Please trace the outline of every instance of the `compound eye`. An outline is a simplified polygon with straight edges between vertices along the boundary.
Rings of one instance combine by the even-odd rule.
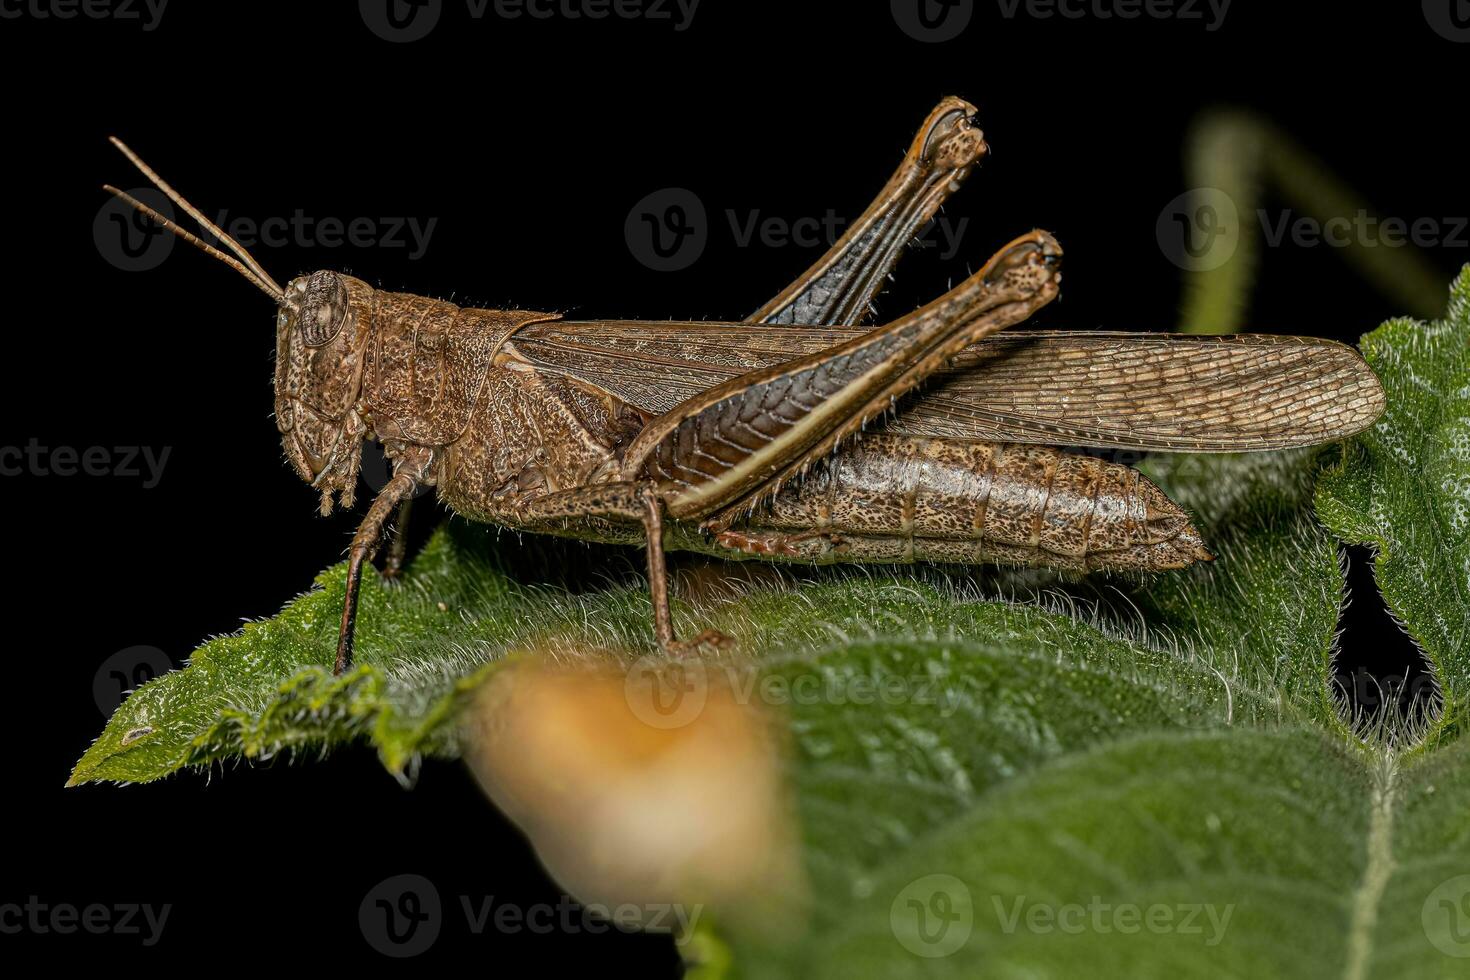
[[[312,347],[324,345],[334,339],[340,332],[346,320],[349,307],[347,289],[341,277],[331,271],[317,271],[303,282],[299,280],[292,290],[287,302],[295,307],[297,325],[305,344]]]

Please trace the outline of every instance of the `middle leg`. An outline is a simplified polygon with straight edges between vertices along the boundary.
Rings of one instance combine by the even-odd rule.
[[[515,509],[516,526],[524,530],[554,532],[574,523],[601,521],[624,524],[637,522],[642,525],[645,540],[650,596],[653,608],[655,639],[665,652],[680,654],[704,645],[723,646],[729,638],[715,630],[705,630],[690,641],[679,641],[674,634],[669,603],[668,577],[665,553],[664,502],[652,483],[614,482],[575,488],[520,502]]]

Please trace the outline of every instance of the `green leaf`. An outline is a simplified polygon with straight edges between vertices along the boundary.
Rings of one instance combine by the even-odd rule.
[[[97,780],[145,782],[191,767],[235,757],[266,761],[291,750],[331,748],[355,742],[371,743],[390,772],[406,779],[421,755],[457,755],[456,713],[502,654],[560,630],[588,635],[591,622],[609,643],[640,635],[646,629],[644,601],[634,583],[584,596],[568,585],[559,590],[518,583],[510,556],[491,547],[491,537],[482,529],[459,523],[440,529],[413,563],[406,583],[398,586],[369,575],[363,582],[356,665],[340,678],[330,673],[345,585],[345,562],[319,575],[316,589],[291,602],[277,617],[247,624],[239,634],[210,640],[195,652],[186,667],[150,681],[125,700],[71,774],[71,784]]]
[[[1338,851],[1363,848],[1371,774],[1367,757],[1350,743],[1326,684],[1342,582],[1336,548],[1304,508],[1315,467],[1312,457],[1294,455],[1229,460],[1173,459],[1154,473],[1203,519],[1217,562],[1128,590],[1127,602],[1103,606],[1085,621],[992,604],[963,638],[904,645],[883,641],[832,650],[775,670],[862,673],[880,687],[888,678],[937,677],[950,711],[913,704],[860,713],[840,702],[793,707],[791,726],[799,736],[793,765],[814,901],[811,932],[801,947],[767,949],[751,938],[746,976],[1065,975],[1086,972],[1099,958],[1138,975],[1224,975],[1272,966],[1281,928],[1315,929],[1329,953],[1348,929],[1356,870]],[[1192,905],[1232,912],[1217,943],[1209,932],[1121,935],[1106,909],[1133,908],[1184,917]],[[917,909],[928,909],[934,935],[942,902],[967,904],[963,944],[945,956],[946,944],[924,945]],[[1056,924],[1027,928],[1025,916],[1092,916],[1095,907],[1106,923],[1073,936]],[[1130,634],[1119,614],[1131,605],[1142,619]],[[1332,857],[1318,868],[1310,850]],[[1320,888],[1317,905],[1297,906]],[[1304,962],[1314,950],[1298,943]]]
[[[1446,703],[1439,725],[1444,735],[1464,724],[1470,676],[1470,270],[1468,266],[1453,286],[1446,318],[1431,324],[1405,319],[1390,321],[1363,339],[1362,352],[1384,383],[1389,407],[1377,425],[1350,444],[1341,463],[1325,476],[1318,491],[1317,508],[1323,520],[1343,539],[1375,548],[1374,576],[1393,614],[1426,653]]]
[[[400,587],[369,576],[364,580],[355,669],[337,679],[330,672],[345,580],[345,563],[322,573],[315,590],[290,603],[280,615],[202,645],[184,669],[154,680],[127,698],[76,768],[71,781],[142,781],[237,756],[265,760],[289,750],[330,748],[367,740],[394,774],[407,776],[417,755],[457,755],[456,710],[503,655],[532,646],[565,659],[647,653],[652,645],[644,583],[626,554],[537,539],[538,554],[526,555],[527,542],[499,544],[488,530],[455,521],[437,532]],[[1230,464],[1181,458],[1154,468],[1214,512],[1221,531],[1211,541],[1223,557],[1214,567],[1158,580],[1148,587],[1120,580],[1098,588],[1041,578],[1050,591],[1029,593],[1032,609],[985,599],[1013,581],[1004,575],[978,579],[968,571],[839,569],[808,576],[799,592],[780,585],[752,588],[738,601],[684,615],[685,627],[713,625],[772,660],[811,654],[836,635],[965,636],[1065,636],[1081,653],[1115,640],[1112,667],[1123,672],[1144,661],[1126,639],[1149,632],[1150,645],[1190,664],[1200,701],[1227,702],[1226,676],[1274,704],[1286,695],[1324,722],[1335,717],[1323,673],[1340,583],[1331,544],[1299,511],[1310,477],[1301,457],[1263,456]],[[1201,636],[1248,644],[1260,655],[1223,668]],[[1262,612],[1243,632],[1231,606],[1240,588],[1254,594]],[[1278,558],[1263,553],[1262,540],[1287,547],[1306,574],[1286,580]],[[615,570],[588,583],[568,577],[591,553]],[[1249,533],[1237,518],[1247,484],[1256,513]],[[1042,605],[1093,618],[1099,627],[1084,630],[1073,616],[1045,614]],[[1207,604],[1195,600],[1199,590],[1215,594]],[[1297,655],[1276,655],[1289,640]],[[1304,588],[1316,603],[1298,602]]]
[[[1424,648],[1454,714],[1465,701],[1466,573],[1464,524],[1467,272],[1444,325],[1388,324],[1365,343],[1390,395],[1390,414],[1345,451],[1151,459],[1149,472],[1194,515],[1217,561],[1150,579],[1069,580],[1050,575],[928,568],[833,569],[748,577],[730,595],[675,609],[682,632],[710,625],[735,637],[743,654],[707,660],[763,706],[779,745],[801,888],[730,897],[700,924],[685,951],[703,976],[1243,976],[1424,977],[1462,975],[1470,938],[1470,835],[1462,830],[1470,789],[1458,726],[1447,724],[1366,740],[1344,721],[1328,681],[1344,581],[1338,544],[1312,510],[1347,539],[1379,548],[1378,576],[1393,609]],[[365,581],[356,670],[340,680],[329,676],[345,568],[336,566],[278,616],[202,646],[187,665],[130,695],[77,766],[72,781],[143,781],[228,759],[367,744],[405,781],[423,755],[452,756],[511,735],[468,707],[491,676],[513,694],[520,682],[509,663],[642,664],[652,655],[647,600],[635,553],[536,539],[498,541],[493,531],[456,521],[438,531],[401,586]],[[578,854],[576,834],[552,841],[528,791],[515,814],[561,874],[574,878],[619,845],[604,820],[586,828],[602,850]],[[792,908],[784,932],[749,927],[739,906]],[[743,797],[738,783],[699,796],[725,811]],[[681,825],[640,822],[643,834],[678,831]],[[609,721],[608,742],[630,737]],[[556,768],[556,792],[574,777]],[[574,737],[558,726],[548,744]]]

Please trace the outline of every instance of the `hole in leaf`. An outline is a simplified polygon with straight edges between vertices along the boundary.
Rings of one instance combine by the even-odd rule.
[[[1348,604],[1339,621],[1340,638],[1333,664],[1333,689],[1345,714],[1359,733],[1400,733],[1417,731],[1441,712],[1442,698],[1423,654],[1395,620],[1374,580],[1371,548],[1353,545],[1346,547]]]

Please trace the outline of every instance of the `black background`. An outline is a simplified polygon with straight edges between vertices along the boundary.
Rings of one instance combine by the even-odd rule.
[[[995,153],[945,213],[970,222],[958,259],[912,254],[880,305],[885,314],[911,310],[1014,235],[1040,225],[1067,247],[1066,298],[1039,317],[1041,325],[1165,329],[1177,322],[1180,274],[1155,241],[1155,218],[1186,185],[1181,153],[1189,120],[1209,105],[1237,104],[1268,114],[1364,194],[1380,214],[1409,218],[1465,215],[1463,154],[1457,149],[1468,47],[1440,37],[1416,2],[1354,6],[1236,0],[1218,31],[1197,20],[1003,17],[986,1],[957,40],[927,45],[904,34],[886,3],[806,5],[704,0],[686,31],[660,20],[474,19],[454,0],[427,39],[395,45],[373,35],[353,3],[174,3],[152,32],[129,20],[0,19],[6,101],[5,445],[172,447],[161,484],[144,490],[137,479],[27,476],[1,481],[9,527],[7,693],[8,774],[0,902],[173,904],[161,943],[143,950],[137,936],[0,935],[0,945],[175,962],[207,955],[237,963],[352,964],[377,957],[358,930],[358,903],[385,876],[412,872],[433,880],[446,906],[443,934],[421,961],[468,951],[492,968],[519,954],[553,966],[627,964],[656,974],[678,969],[668,940],[622,935],[469,934],[458,895],[526,905],[560,899],[519,833],[493,810],[457,764],[426,764],[414,792],[402,791],[367,750],[341,751],[330,760],[183,775],[149,787],[61,789],[67,772],[105,720],[92,699],[97,668],[120,649],[151,644],[180,664],[200,640],[276,611],[343,552],[354,517],[316,518],[316,497],[284,464],[269,410],[274,318],[269,302],[226,268],[180,245],[155,271],[124,272],[93,241],[103,182],[142,183],[104,139],[119,134],[210,215],[438,219],[425,252],[298,241],[254,252],[279,281],[318,267],[349,271],[380,285],[479,305],[561,310],[583,317],[742,318],[798,273],[821,249],[737,245],[723,216],[855,216],[888,175],[926,111],[946,93],[974,100]],[[1353,340],[1399,309],[1356,279],[1332,248],[1266,250],[1249,326]],[[708,248],[687,270],[657,273],[630,254],[623,223],[639,198],[672,185],[694,190],[712,216]],[[1359,559],[1343,665],[1394,674],[1412,654],[1392,629]],[[1468,252],[1445,247],[1430,254],[1447,283]]]

